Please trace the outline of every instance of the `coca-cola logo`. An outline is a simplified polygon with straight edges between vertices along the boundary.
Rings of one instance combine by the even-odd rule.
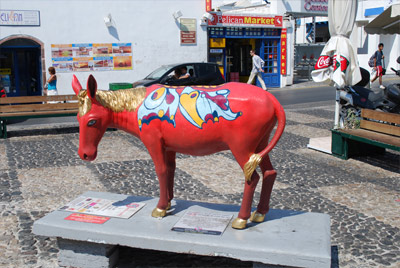
[[[327,68],[332,65],[332,57],[325,55],[321,55],[323,56],[320,56],[315,66],[316,71],[318,69],[322,69]]]
[[[349,63],[349,62],[345,57],[341,56],[340,57],[340,63],[336,61],[336,56],[335,54],[333,61],[334,71],[340,67],[340,70],[343,72],[345,72],[348,67]]]

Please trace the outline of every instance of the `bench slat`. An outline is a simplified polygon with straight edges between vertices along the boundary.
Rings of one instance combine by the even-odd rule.
[[[398,147],[400,147],[400,141],[399,137],[396,137],[388,135],[381,133],[371,131],[362,129],[342,129],[339,131],[350,135],[357,136],[374,141],[383,143]]]
[[[378,111],[367,109],[362,109],[361,113],[361,117],[371,119],[383,121],[398,124],[400,124],[400,115],[398,114],[391,113]]]
[[[2,114],[1,113],[0,118],[17,117],[24,117],[46,115],[59,115],[63,114],[68,115],[73,115],[78,113],[78,109],[69,109],[71,110],[67,110],[49,111],[44,111],[30,112],[16,113],[12,113]]]
[[[30,104],[14,105],[10,105],[0,106],[0,116],[2,116],[2,113],[9,113],[24,112],[45,111],[55,111],[69,109],[78,109],[78,103],[56,103],[52,104],[48,103],[43,103],[45,104]]]
[[[374,131],[387,134],[396,136],[400,136],[400,127],[395,126],[387,124],[376,122],[364,120],[361,120],[360,124],[360,128]]]
[[[54,101],[74,101],[78,100],[77,96],[72,94],[70,95],[65,95],[45,96],[30,96],[12,97],[0,98],[0,104],[4,104],[25,103],[41,102]]]

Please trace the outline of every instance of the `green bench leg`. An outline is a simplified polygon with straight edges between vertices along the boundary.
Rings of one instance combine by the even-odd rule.
[[[349,158],[348,151],[349,150],[348,146],[348,142],[346,138],[345,138],[341,135],[333,131],[332,132],[332,143],[331,147],[332,155],[333,155],[339,158],[346,160]]]
[[[6,120],[1,120],[0,125],[0,136],[1,136],[0,138],[5,139],[7,138],[7,124]]]
[[[344,137],[338,133],[332,131],[332,146],[331,150],[333,155],[342,159],[346,160],[351,157],[358,156],[363,156],[377,154],[381,154],[385,153],[385,148],[377,146],[367,143],[357,141]]]

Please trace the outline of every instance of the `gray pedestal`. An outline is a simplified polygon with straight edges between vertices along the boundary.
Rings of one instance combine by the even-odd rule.
[[[262,264],[297,267],[313,267],[317,268],[330,267],[331,260],[330,235],[330,217],[324,214],[281,210],[272,210],[268,213],[264,222],[258,224],[250,223],[246,230],[235,230],[229,225],[221,236],[176,232],[170,230],[187,210],[193,211],[234,215],[233,220],[237,215],[239,206],[204,203],[177,200],[172,203],[172,212],[166,217],[161,219],[151,218],[151,211],[156,205],[158,200],[154,198],[128,196],[108,193],[88,192],[84,196],[123,200],[124,202],[145,202],[147,205],[129,219],[113,218],[103,224],[95,224],[63,220],[72,213],[61,211],[55,211],[35,222],[33,228],[35,234],[44,236],[57,237],[62,245],[60,256],[60,264],[68,266],[69,257],[72,252],[83,259],[95,256],[105,256],[93,261],[74,263],[69,266],[81,267],[91,267],[85,264],[98,261],[102,266],[95,267],[105,267],[114,265],[117,254],[113,246],[120,245],[135,248],[213,256],[222,256],[247,261],[253,261],[257,267]],[[99,244],[98,249],[93,244]]]
[[[60,250],[59,254],[59,258],[58,262],[61,267],[74,267],[97,268],[106,268],[113,267],[117,264],[118,260],[118,246],[105,244],[86,242],[84,241],[68,240],[61,238],[57,238],[58,245]]]

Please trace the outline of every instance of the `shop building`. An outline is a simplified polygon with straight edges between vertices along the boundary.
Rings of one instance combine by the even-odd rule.
[[[252,66],[252,59],[249,53],[251,49],[265,61],[263,78],[267,87],[281,87],[292,83],[292,63],[290,59],[292,58],[292,28],[290,22],[285,19],[282,15],[269,14],[268,16],[262,14],[261,9],[257,9],[253,14],[247,10],[235,10],[235,12],[209,12],[212,16],[208,23],[209,51],[209,61],[217,62],[227,81],[247,82]]]

